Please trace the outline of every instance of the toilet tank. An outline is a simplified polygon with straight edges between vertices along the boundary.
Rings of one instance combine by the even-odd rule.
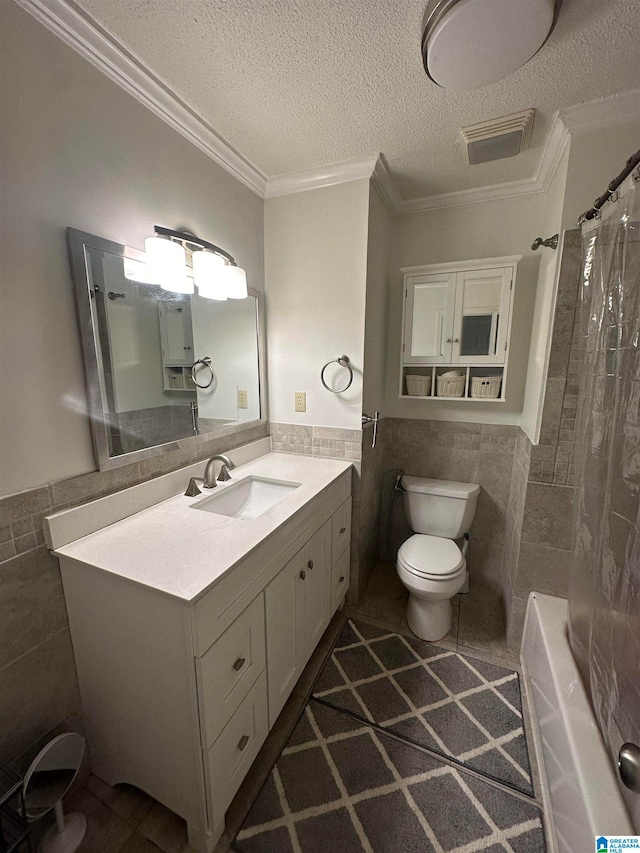
[[[408,476],[403,476],[401,483],[404,490],[404,507],[407,521],[414,532],[451,539],[456,539],[468,532],[474,517],[480,488],[478,484]]]

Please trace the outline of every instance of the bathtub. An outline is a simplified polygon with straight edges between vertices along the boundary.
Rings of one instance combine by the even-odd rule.
[[[532,731],[535,750],[539,760],[544,805],[548,821],[550,847],[559,853],[592,853],[596,835],[635,835],[619,789],[616,777],[604,745],[573,657],[567,635],[567,601],[533,591],[528,602],[521,651],[524,684],[533,718]]]

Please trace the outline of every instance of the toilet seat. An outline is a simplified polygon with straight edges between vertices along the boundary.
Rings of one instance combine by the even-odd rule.
[[[398,562],[408,572],[419,577],[430,578],[436,580],[444,580],[449,578],[465,567],[466,563],[464,556],[454,541],[449,539],[423,534],[413,534],[401,547],[398,553]]]

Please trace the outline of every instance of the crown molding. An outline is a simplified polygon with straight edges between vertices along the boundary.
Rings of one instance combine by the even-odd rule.
[[[617,124],[637,122],[640,116],[640,89],[562,109],[555,114],[539,164],[533,177],[522,180],[406,200],[402,198],[383,155],[374,155],[269,178],[249,160],[225,141],[221,136],[135,57],[98,25],[65,0],[14,0],[17,4],[118,85],[261,198],[270,198],[362,179],[371,179],[391,215],[408,215],[443,209],[518,198],[548,191],[571,136]]]
[[[547,138],[543,152],[534,176],[526,179],[430,196],[403,201],[398,211],[400,215],[408,215],[442,209],[520,198],[540,193],[546,193],[550,186],[570,138],[569,132],[561,115],[558,111],[554,116],[550,133]]]
[[[372,182],[379,194],[383,202],[392,216],[398,215],[401,210],[403,202],[384,156],[380,154],[375,164],[371,178]]]
[[[605,128],[613,125],[640,122],[640,89],[635,89],[606,98],[586,102],[560,110],[560,114],[569,132],[573,135]]]
[[[539,191],[536,185],[535,177],[524,180],[486,186],[467,190],[462,190],[402,201],[399,215],[410,215],[442,209],[458,207],[522,197]]]
[[[14,0],[17,4],[107,76],[256,194],[264,198],[267,177],[251,162],[231,146],[191,109],[174,94],[143,65],[107,33],[63,0]]]
[[[549,190],[566,149],[570,142],[571,137],[568,129],[560,112],[558,110],[553,117],[551,129],[535,174],[534,181],[539,192],[545,193]]]
[[[265,198],[277,197],[335,185],[361,179],[371,179],[380,155],[376,154],[362,158],[356,158],[332,164],[268,178],[266,185]]]

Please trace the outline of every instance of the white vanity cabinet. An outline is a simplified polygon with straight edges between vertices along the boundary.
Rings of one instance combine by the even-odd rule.
[[[102,553],[94,542],[75,549],[58,549],[93,773],[111,785],[126,782],[140,787],[187,821],[190,845],[199,853],[211,853],[224,829],[225,812],[335,611],[344,600],[348,584],[351,471],[341,466],[340,473],[298,509],[195,600],[184,601],[109,571],[105,558],[92,564],[88,555]],[[114,548],[117,536],[123,544],[122,559],[127,560],[127,531],[140,529],[132,518],[97,533],[100,548]],[[189,550],[173,565],[158,569],[158,574],[186,571]],[[212,548],[229,527],[224,524],[203,535]],[[202,528],[201,514],[188,510],[186,522]],[[276,465],[320,466],[316,460],[303,462],[293,459]]]
[[[351,497],[349,497],[323,526],[287,564],[265,589],[267,639],[267,657],[270,724],[274,723],[337,608],[343,602],[349,585],[350,565]]]

